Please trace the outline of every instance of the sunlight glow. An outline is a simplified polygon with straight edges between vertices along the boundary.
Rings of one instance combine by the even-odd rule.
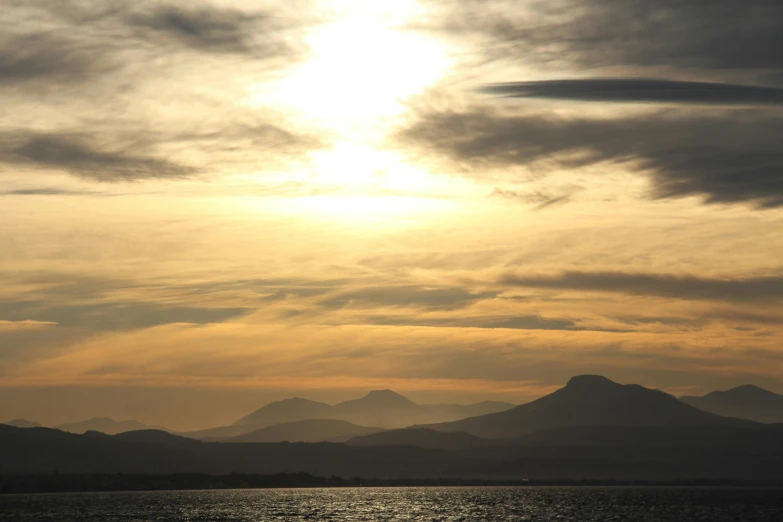
[[[414,0],[402,0],[391,2],[376,0],[331,0],[326,3],[334,20],[314,29],[307,40],[313,55],[279,84],[273,97],[305,118],[342,135],[355,138],[365,136],[367,132],[380,131],[384,118],[397,116],[405,110],[403,101],[435,82],[445,71],[448,65],[445,47],[434,39],[404,28],[403,24],[413,21],[420,8]]]
[[[322,5],[328,14],[328,22],[314,28],[307,39],[312,53],[308,60],[295,68],[268,91],[254,90],[252,96],[258,104],[272,105],[290,115],[303,126],[313,128],[330,139],[332,147],[309,153],[310,172],[303,182],[337,192],[338,197],[361,197],[361,204],[350,198],[351,213],[363,212],[373,214],[393,203],[386,199],[372,204],[373,198],[379,196],[429,197],[428,193],[443,189],[442,182],[431,177],[424,168],[410,164],[399,151],[389,150],[386,140],[390,129],[405,115],[407,99],[435,83],[449,68],[449,53],[444,43],[405,27],[423,14],[423,7],[415,0],[384,1],[378,0],[323,0]],[[319,203],[313,207],[343,215],[347,200],[339,200],[339,204]],[[396,205],[403,209],[412,207],[397,201]]]

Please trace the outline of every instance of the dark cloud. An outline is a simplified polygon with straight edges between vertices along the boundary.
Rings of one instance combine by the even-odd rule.
[[[253,36],[260,34],[266,36],[275,28],[271,25],[277,19],[264,14],[253,14],[237,10],[206,5],[185,7],[172,4],[165,4],[152,7],[145,12],[127,14],[124,18],[126,23],[150,30],[141,36],[150,39],[161,37],[170,43],[176,43],[199,50],[215,52],[235,52],[244,53],[253,52]],[[290,51],[283,40],[268,42],[263,50],[263,54],[281,53]]]
[[[536,315],[497,317],[486,316],[478,317],[427,318],[404,316],[394,316],[372,315],[363,319],[369,324],[400,326],[445,327],[458,328],[503,329],[534,330],[581,331],[608,331],[615,332],[619,330],[598,329],[581,326],[574,321],[569,319],[547,318]]]
[[[146,328],[173,323],[184,323],[203,324],[221,322],[247,314],[250,310],[242,308],[209,308],[193,306],[172,306],[149,302],[98,302],[87,304],[63,304],[32,300],[7,301],[0,301],[0,316],[3,320],[18,321],[31,320],[53,322],[65,327],[85,329],[92,331],[130,330]]]
[[[262,122],[233,124],[227,122],[221,127],[203,130],[193,129],[187,132],[176,132],[175,128],[148,129],[143,123],[134,121],[115,121],[114,125],[98,122],[75,131],[32,132],[26,129],[12,129],[0,130],[0,165],[31,167],[60,170],[81,177],[103,182],[131,181],[147,179],[181,179],[208,171],[213,175],[232,168],[262,168],[298,159],[305,151],[323,147],[320,141],[306,133],[299,134],[269,123]],[[199,166],[185,164],[177,160],[191,152],[190,157],[199,158]],[[163,154],[163,149],[176,150],[176,154]],[[259,154],[260,150],[269,154]]]
[[[491,58],[512,58],[528,63],[572,65],[585,68],[612,67],[620,68],[657,67],[710,71],[759,71],[761,76],[778,77],[783,71],[783,4],[776,0],[710,0],[574,0],[525,2],[524,6],[509,0],[464,0],[458,3],[429,0],[444,8],[443,18],[435,22],[438,27],[462,36],[471,34],[483,37],[484,53]]]
[[[388,286],[373,286],[340,292],[318,303],[325,308],[338,309],[353,306],[420,308],[432,310],[447,310],[463,308],[483,299],[490,299],[497,296],[498,292],[472,292],[460,287],[436,287],[432,288],[413,285],[392,285]]]
[[[102,75],[120,74],[126,77],[140,74],[139,64],[151,66],[165,58],[169,62],[182,60],[181,51],[243,55],[252,60],[282,58],[281,65],[303,55],[304,48],[299,33],[291,30],[305,26],[304,21],[294,16],[287,17],[272,11],[248,11],[215,5],[208,2],[169,2],[153,0],[130,2],[123,0],[89,0],[54,2],[43,0],[12,0],[4,4],[3,19],[0,23],[0,73],[0,86],[23,81],[93,82]],[[47,84],[39,82],[38,87],[45,88]]]
[[[603,78],[505,83],[489,85],[482,88],[482,92],[510,97],[559,99],[566,100],[608,102],[635,102],[724,105],[783,105],[783,89],[748,85],[645,79],[615,79]]]
[[[584,272],[570,271],[555,275],[535,275],[516,272],[505,273],[498,278],[498,282],[504,286],[599,292],[604,292],[694,300],[734,301],[738,302],[779,300],[783,299],[783,276],[772,276],[730,279],[711,278],[688,275],[618,272]]]
[[[79,176],[100,181],[125,181],[158,178],[180,178],[192,175],[198,172],[195,168],[152,157],[128,148],[103,149],[87,143],[84,137],[64,134],[40,134],[17,138],[6,136],[0,142],[0,163],[56,169],[60,169]],[[19,144],[12,143],[20,140]]]
[[[671,111],[614,118],[594,119],[537,113],[501,112],[491,107],[475,107],[466,111],[421,111],[418,120],[398,135],[402,141],[430,152],[441,153],[457,164],[470,170],[491,167],[505,168],[516,165],[530,166],[549,161],[549,168],[575,168],[606,162],[619,163],[650,176],[654,198],[668,198],[697,195],[705,197],[706,201],[724,203],[748,202],[763,207],[783,206],[783,115],[757,110],[698,113],[683,111]]]
[[[46,78],[52,81],[84,81],[97,71],[108,69],[105,61],[71,38],[44,35],[27,35],[8,38],[0,40],[0,86],[5,86],[39,78]]]
[[[97,195],[110,195],[102,192],[87,190],[73,190],[48,187],[44,188],[25,188],[0,191],[0,195],[5,196],[78,196],[82,196],[86,195],[90,196]]]

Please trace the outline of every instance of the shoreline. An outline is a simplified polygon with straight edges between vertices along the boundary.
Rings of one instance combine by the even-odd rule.
[[[275,474],[271,475],[245,474],[213,475],[194,473],[162,474],[112,474],[60,474],[12,475],[0,476],[0,495],[25,494],[181,491],[248,489],[281,489],[419,487],[710,487],[747,488],[783,488],[783,480],[753,481],[734,479],[653,480],[603,479],[541,479],[517,480],[462,478],[365,478],[319,477],[304,473]]]

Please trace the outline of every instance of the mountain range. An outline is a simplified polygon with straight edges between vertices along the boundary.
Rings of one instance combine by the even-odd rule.
[[[347,401],[334,405],[298,398],[287,399],[269,404],[236,421],[233,426],[251,425],[258,426],[310,419],[336,419],[366,426],[377,426],[385,429],[400,428],[419,423],[441,422],[502,411],[512,408],[513,404],[490,401],[467,405],[445,404],[418,404],[395,392],[387,389],[371,391],[361,398]]]
[[[753,385],[744,385],[725,391],[715,391],[703,396],[682,396],[680,400],[694,407],[719,415],[749,419],[765,423],[783,423],[783,396],[763,389]]]
[[[156,426],[150,426],[134,420],[117,421],[113,419],[105,417],[97,417],[86,420],[72,423],[59,424],[54,426],[55,429],[72,433],[82,434],[91,431],[95,431],[112,435],[131,431],[153,429],[163,429]]]
[[[344,442],[355,437],[373,434],[385,431],[381,428],[365,427],[350,423],[346,421],[330,419],[313,419],[277,424],[256,430],[234,437],[227,438],[222,442],[239,442],[243,443],[256,442]]]
[[[412,478],[441,477],[571,479],[653,479],[738,478],[748,480],[783,480],[783,426],[725,417],[700,410],[664,393],[635,385],[622,385],[598,376],[573,377],[566,386],[536,401],[506,410],[418,428],[398,429],[366,433],[373,429],[330,418],[293,421],[251,431],[247,436],[219,442],[204,442],[151,429],[111,435],[90,431],[80,436],[53,429],[0,426],[0,446],[7,450],[0,462],[0,474],[73,473],[288,473],[305,472],[320,476]],[[271,442],[282,437],[288,439],[330,437],[347,442]],[[385,393],[380,402],[405,404]],[[353,413],[356,403],[362,404],[361,399],[342,410]]]
[[[240,419],[231,425],[189,432],[182,432],[181,435],[206,441],[219,441],[234,438],[250,432],[280,424],[309,420],[338,420],[364,427],[376,427],[384,429],[402,428],[418,423],[429,423],[440,422],[507,410],[515,406],[509,403],[489,401],[466,405],[452,404],[418,404],[401,395],[390,390],[375,390],[358,399],[350,400],[334,405],[296,397],[270,403]]]
[[[590,425],[613,426],[666,426],[670,427],[703,426],[752,426],[753,421],[723,417],[697,409],[661,391],[646,388],[639,385],[621,385],[601,376],[583,375],[572,378],[565,387],[529,403],[501,412],[449,422],[423,426],[436,431],[449,432],[462,432],[485,438],[510,438],[548,429]]]

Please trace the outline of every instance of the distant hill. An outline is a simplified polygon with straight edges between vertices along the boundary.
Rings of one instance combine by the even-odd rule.
[[[478,403],[465,405],[459,404],[424,404],[423,406],[430,410],[444,421],[451,420],[458,420],[464,418],[505,411],[516,406],[510,403],[495,401],[484,401]]]
[[[328,404],[301,398],[296,397],[270,403],[256,411],[236,421],[233,426],[238,426],[249,425],[259,427],[301,420],[314,419],[333,418],[331,415],[332,406]]]
[[[439,422],[461,419],[470,416],[501,411],[513,407],[511,404],[491,401],[468,405],[443,404],[427,405],[417,404],[405,397],[390,390],[373,390],[363,397],[334,405],[298,398],[288,399],[271,403],[235,422],[233,426],[252,426],[256,429],[286,422],[315,419],[331,419],[342,420],[365,426],[376,426],[388,429],[407,427],[413,424]],[[235,430],[222,428],[188,433],[199,438],[214,438],[240,435]]]
[[[684,396],[679,399],[685,403],[705,411],[724,416],[746,419],[766,423],[783,423],[783,396],[752,385],[744,385],[725,391],[715,391],[703,396]]]
[[[93,418],[88,420],[71,423],[67,423],[54,426],[54,428],[71,433],[82,434],[88,431],[96,431],[111,435],[131,431],[154,429],[163,429],[155,426],[150,426],[134,420],[116,421],[110,418]]]
[[[20,428],[29,428],[42,427],[38,422],[31,421],[24,419],[14,419],[9,421],[2,423],[3,424]]]
[[[565,387],[539,399],[503,412],[468,418],[453,422],[433,424],[424,427],[440,431],[451,432],[462,431],[482,438],[508,438],[548,429],[575,426],[669,426],[752,425],[750,421],[726,418],[694,408],[660,391],[648,389],[638,385],[622,385],[600,376],[584,375],[572,378]]]
[[[476,474],[469,460],[446,452],[416,448],[395,448],[355,447],[337,443],[249,443],[245,444],[213,443],[183,440],[178,443],[151,443],[147,441],[127,440],[127,436],[95,436],[74,434],[46,428],[23,429],[0,425],[0,446],[3,450],[3,456],[0,460],[0,475],[22,475],[42,473],[147,473],[151,474],[174,473],[205,473],[210,474],[255,473],[265,474],[306,472],[314,475],[350,477],[359,476],[384,478],[405,477],[442,477],[472,476]]]
[[[365,446],[411,446],[432,449],[439,449],[451,451],[461,451],[476,447],[494,444],[494,441],[483,439],[461,432],[440,432],[424,428],[407,428],[405,429],[389,430],[373,434],[355,437],[347,441],[348,445]]]
[[[267,426],[266,422],[258,425],[247,424],[224,426],[193,431],[185,432],[177,432],[176,434],[185,437],[209,442],[222,441],[228,438],[235,437]]]
[[[343,442],[353,437],[384,431],[380,428],[359,426],[346,421],[331,419],[315,419],[278,424],[233,437],[224,439],[224,442],[305,442]]]
[[[114,435],[114,439],[118,440],[157,444],[185,444],[192,443],[199,444],[200,441],[172,434],[162,430],[152,429],[141,430],[125,432]]]

